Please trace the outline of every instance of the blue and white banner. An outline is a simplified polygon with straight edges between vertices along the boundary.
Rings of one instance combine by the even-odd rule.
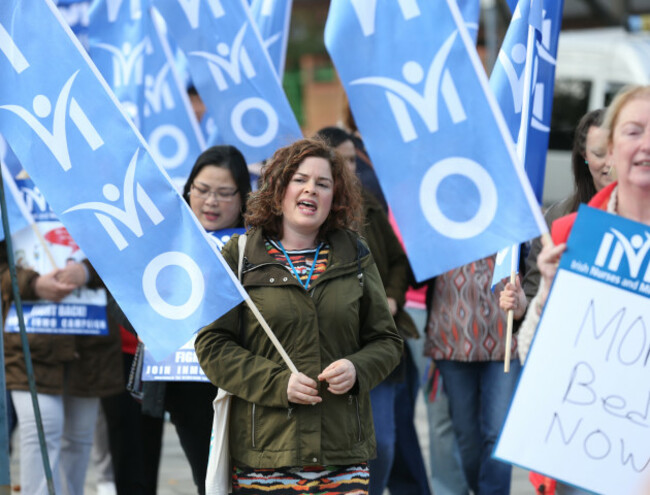
[[[560,30],[563,1],[553,2],[549,9],[543,10],[541,0],[520,0],[513,13],[512,19],[490,79],[490,85],[501,108],[513,138],[517,144],[518,154],[537,197],[538,203],[542,202],[545,168],[553,100],[554,77],[558,38]],[[492,282],[493,286],[513,271],[517,271],[519,246],[509,246],[498,252]]]
[[[346,90],[352,110],[387,198],[401,231],[416,278],[421,281],[456,267],[492,254],[507,244],[525,241],[545,231],[546,226],[525,174],[517,165],[514,145],[487,82],[484,71],[455,1],[402,0],[387,2],[332,0],[324,39]]]
[[[0,130],[56,214],[85,253],[153,355],[162,359],[188,341],[195,332],[243,300],[243,290],[164,171],[154,160],[146,144],[50,0],[5,0],[0,6]]]
[[[157,362],[145,347],[142,375],[142,381],[190,381],[209,382],[209,380],[198,363],[198,359],[194,348],[195,336],[192,339],[165,359]],[[236,228],[234,229],[226,229],[210,232],[210,239],[214,241],[220,251],[229,240],[234,233],[241,234],[245,233],[245,228]]]
[[[285,65],[287,45],[288,44],[291,13],[293,0],[253,0],[250,9],[263,41],[278,76],[282,80]]]
[[[647,495],[650,478],[650,401],[648,357],[650,353],[650,227],[582,205],[579,211],[556,275],[494,454],[499,459],[596,493],[607,495]]]
[[[462,17],[465,21],[465,25],[474,43],[476,43],[479,29],[480,7],[480,0],[458,0],[458,6],[461,12]]]
[[[181,189],[192,167],[196,157],[205,149],[205,141],[187,95],[185,86],[177,73],[173,56],[164,32],[164,23],[147,1],[98,0],[93,5],[90,17],[90,56],[145,138],[156,161],[166,169],[175,184]]]
[[[232,0],[228,2],[221,0],[154,0],[154,4],[166,20],[170,33],[187,56],[192,79],[210,114],[215,120],[217,131],[208,141],[208,145],[229,144],[237,147],[244,155],[248,163],[259,162],[271,156],[275,150],[300,138],[301,132],[256,26],[250,15],[245,0]]]
[[[538,200],[541,204],[544,182],[544,176],[553,101],[554,80],[558,41],[561,25],[563,0],[549,2],[548,0],[542,5],[542,0],[520,0],[514,10],[511,22],[490,78],[490,85],[495,94],[503,113],[514,141],[520,143],[525,151],[525,157],[522,161]]]
[[[5,200],[7,208],[7,214],[9,222],[10,235],[33,224],[34,220],[31,214],[27,209],[12,175],[4,162],[0,158],[0,164],[5,195]],[[0,229],[0,241],[5,239],[5,235],[4,229]]]
[[[88,36],[89,20],[89,12],[92,0],[58,0],[53,3],[57,4],[59,12],[85,49],[88,50],[89,46]]]

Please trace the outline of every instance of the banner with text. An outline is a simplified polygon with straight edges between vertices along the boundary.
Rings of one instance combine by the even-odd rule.
[[[269,158],[278,148],[285,146],[302,137],[301,131],[255,24],[244,0],[233,0],[226,2],[222,0],[154,0],[154,5],[166,20],[169,31],[186,55],[192,79],[216,125],[216,133],[209,138],[208,145],[228,144],[238,147],[249,164]]]
[[[165,359],[158,362],[145,347],[142,376],[142,381],[196,381],[209,382],[209,380],[199,365],[197,356],[194,349],[195,336],[192,339]],[[246,229],[240,228],[234,229],[226,229],[210,232],[210,238],[215,244],[220,251],[229,240],[233,234],[244,234]]]
[[[149,6],[151,1],[98,0],[93,5],[90,15],[90,56],[133,121],[147,141],[156,162],[164,167],[177,187],[181,189],[190,172],[196,158],[205,148],[205,139],[194,114],[183,82],[177,73],[171,49],[163,31],[165,27],[161,17]]]
[[[543,313],[503,430],[495,451],[497,458],[598,493],[617,495],[622,493],[640,495],[649,493],[650,481],[650,336],[650,227],[582,205],[580,209]]]
[[[422,281],[453,268],[493,254],[505,245],[525,241],[547,230],[525,172],[516,163],[514,144],[488,84],[484,70],[455,1],[400,0],[393,2],[372,2],[332,0],[325,31],[325,42],[346,90],[354,116],[374,165],[383,190],[399,226],[417,280]]]
[[[282,80],[285,64],[287,44],[288,44],[291,13],[293,0],[253,0],[250,7],[252,16],[255,21],[267,51],[280,80]]]
[[[0,7],[0,130],[53,210],[91,262],[142,339],[155,357],[162,359],[188,341],[194,333],[242,301],[243,290],[190,209],[151,154],[148,147],[50,0],[4,0]]]
[[[32,229],[23,229],[12,234],[15,261],[17,266],[35,271],[41,274],[46,274],[57,268],[63,268],[69,261],[80,262],[86,257],[52,210],[39,190],[29,178],[15,179],[15,187],[21,196],[19,199],[34,222],[39,234]],[[106,294],[104,288],[96,289],[82,287],[75,290],[58,303],[47,301],[22,301],[26,332],[31,333],[46,333],[92,335],[104,335],[108,333],[106,317]],[[15,305],[11,304],[4,327],[7,332],[20,332]],[[52,266],[51,260],[57,265]]]

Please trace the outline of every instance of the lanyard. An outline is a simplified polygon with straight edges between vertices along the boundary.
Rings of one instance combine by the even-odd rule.
[[[277,239],[277,243],[285,257],[293,273],[300,284],[307,290],[312,278],[315,268],[320,250],[324,243],[319,244],[316,249],[313,262],[306,281],[305,281],[304,286],[298,273],[286,251],[281,242]]]

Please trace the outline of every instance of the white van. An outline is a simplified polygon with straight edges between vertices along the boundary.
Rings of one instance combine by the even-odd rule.
[[[571,170],[571,153],[573,138],[573,132],[579,120],[587,111],[606,106],[621,88],[628,84],[650,84],[650,33],[629,33],[620,28],[599,29],[562,32],[559,40],[554,96],[554,100],[543,196],[543,203],[547,205],[567,197],[573,190],[573,178]]]

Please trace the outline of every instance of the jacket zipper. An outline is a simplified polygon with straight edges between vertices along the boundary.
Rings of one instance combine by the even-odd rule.
[[[252,447],[255,448],[255,417],[256,405],[254,402],[252,405]]]
[[[358,431],[358,442],[362,441],[361,440],[361,423],[359,407],[358,397],[350,395],[349,396],[348,401],[349,405],[351,405],[353,400],[355,401],[356,412]]]
[[[361,439],[361,435],[362,432],[361,427],[361,423],[359,407],[358,397],[355,397],[356,407],[357,418],[358,426],[358,440],[360,443]]]

